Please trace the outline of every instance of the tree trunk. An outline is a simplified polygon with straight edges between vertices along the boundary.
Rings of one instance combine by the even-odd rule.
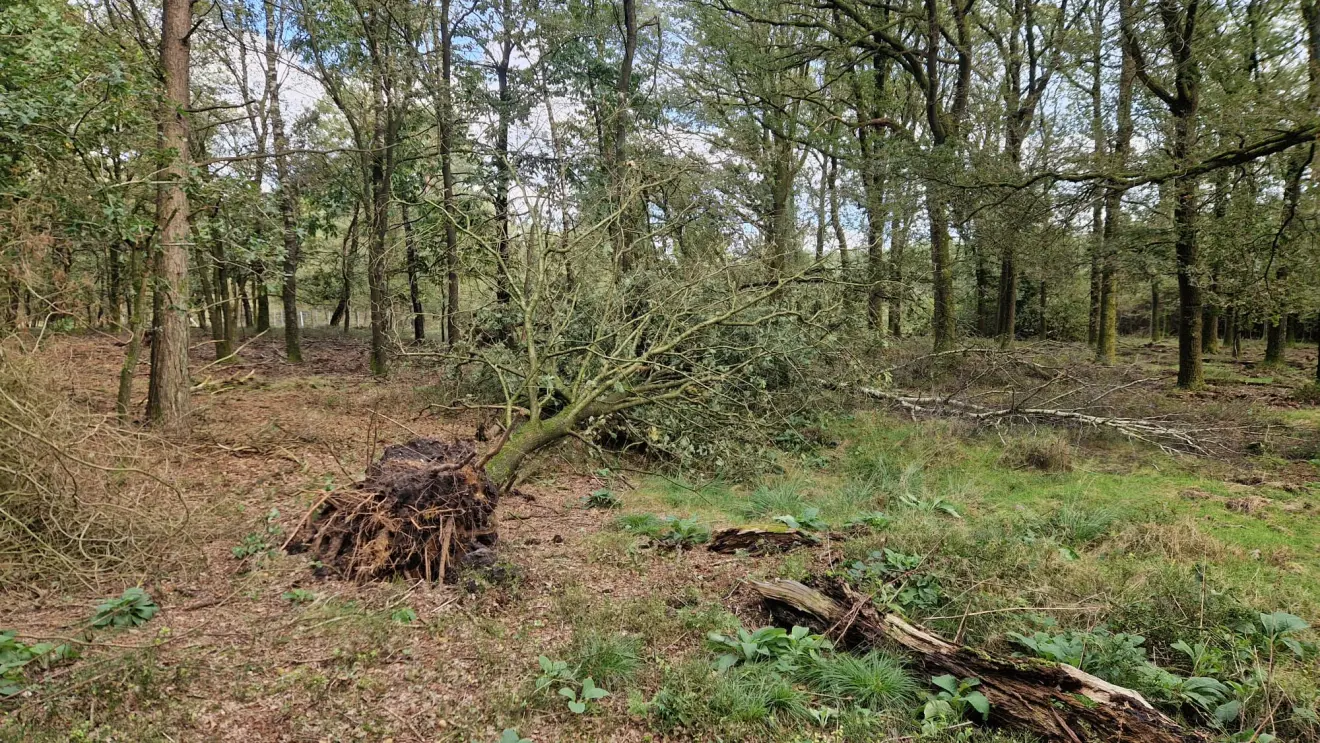
[[[416,247],[413,226],[409,216],[408,206],[405,201],[401,206],[401,214],[405,239],[406,257],[410,303],[413,316],[413,327],[414,343],[421,344],[425,339],[424,314],[420,295],[419,274],[419,260]]]
[[[998,315],[996,325],[1001,349],[1010,347],[1016,333],[1016,299],[1018,291],[1018,276],[1015,263],[1015,250],[1011,247],[1005,247],[1002,252],[1000,270]]]
[[[446,340],[451,347],[461,339],[458,318],[460,299],[458,242],[456,225],[457,211],[455,196],[455,180],[453,172],[452,153],[455,124],[452,87],[453,45],[452,35],[451,0],[440,0],[441,69],[440,142],[443,194],[446,282],[447,299],[445,308]]]
[[[498,99],[495,161],[496,173],[493,201],[497,239],[496,302],[503,307],[510,303],[512,282],[510,260],[511,256],[510,233],[509,194],[512,178],[512,164],[509,159],[509,144],[513,99],[509,83],[509,75],[514,45],[511,26],[513,12],[511,0],[501,0],[503,35],[501,42],[501,56],[495,67]],[[509,331],[507,317],[501,316],[500,336],[506,336]]]
[[[904,293],[903,278],[903,259],[909,235],[908,222],[896,210],[891,220],[891,241],[889,288],[889,311],[890,335],[896,338],[901,338],[903,334],[902,320],[903,316],[903,297]]]
[[[626,155],[631,118],[630,114],[632,73],[638,41],[638,32],[636,12],[636,0],[621,0],[619,8],[623,27],[623,51],[615,87],[615,105],[608,146],[605,150],[605,164],[611,200],[615,215],[611,222],[614,241],[614,261],[619,272],[627,273],[636,262],[637,232],[633,219]]]
[[[261,260],[254,260],[250,265],[255,293],[256,314],[255,331],[259,333],[268,331],[271,327],[270,300],[265,278],[265,263]]]
[[[932,319],[933,345],[936,352],[947,350],[952,347],[955,338],[956,322],[952,275],[952,262],[948,226],[947,207],[940,187],[932,183],[928,185],[927,197],[929,218],[934,294],[934,309]]]
[[[265,20],[266,88],[277,178],[277,191],[284,249],[282,295],[286,357],[289,363],[302,363],[301,334],[297,301],[297,272],[300,260],[300,240],[297,232],[296,197],[290,176],[288,158],[288,142],[285,130],[279,94],[277,50],[276,46],[280,24],[277,18],[275,0],[265,0]]]
[[[1047,281],[1042,279],[1039,284],[1039,311],[1040,315],[1038,333],[1038,340],[1046,340],[1048,332],[1047,316]]]
[[[138,252],[135,246],[130,246],[129,267],[129,279],[137,278],[136,288],[129,310],[128,328],[130,333],[123,364],[120,371],[116,402],[116,413],[121,422],[126,422],[129,416],[132,399],[133,381],[140,358],[143,336],[145,332],[145,310],[148,291],[150,267],[146,260],[146,251],[142,251],[143,257],[140,262],[134,259]],[[138,262],[137,271],[132,270]]]
[[[157,196],[157,218],[159,242],[156,264],[156,291],[159,301],[158,326],[153,334],[151,380],[147,419],[167,432],[187,432],[187,416],[190,411],[188,285],[189,206],[186,188],[189,166],[189,129],[185,113],[189,106],[191,7],[189,0],[163,0],[160,57],[164,88],[160,114],[159,137],[162,163]]]
[[[1150,308],[1150,341],[1154,343],[1161,340],[1161,318],[1160,293],[1159,278],[1153,278],[1150,284],[1151,293]]]
[[[1116,363],[1117,345],[1117,261],[1118,243],[1122,228],[1122,189],[1112,185],[1105,191],[1105,221],[1102,245],[1099,325],[1097,333],[1096,361],[1110,366]],[[1132,118],[1133,93],[1136,77],[1135,62],[1128,44],[1122,46],[1116,105],[1115,137],[1112,158],[1114,168],[1121,169],[1126,166],[1134,130]],[[1121,0],[1120,14],[1127,13],[1127,0]]]
[[[1266,346],[1264,363],[1272,365],[1282,364],[1284,360],[1284,344],[1286,319],[1279,315],[1273,315],[1267,319],[1266,328]]]

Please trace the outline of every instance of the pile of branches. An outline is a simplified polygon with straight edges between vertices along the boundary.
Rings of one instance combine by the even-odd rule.
[[[317,506],[290,540],[290,552],[312,552],[326,568],[345,578],[361,581],[382,580],[397,577],[435,581],[453,580],[462,567],[488,567],[495,562],[494,548],[499,537],[492,517],[498,501],[498,489],[486,474],[471,441],[448,443],[421,437],[403,444],[387,446],[381,459],[370,467],[364,480],[352,488],[332,492]]]
[[[169,463],[169,447],[150,434],[124,428],[113,417],[78,404],[56,390],[68,390],[70,385],[51,376],[59,368],[27,354],[0,347],[0,587],[6,590],[60,582],[77,582],[90,591],[171,566],[166,563],[184,555],[175,544],[189,522],[189,507],[163,470]]]

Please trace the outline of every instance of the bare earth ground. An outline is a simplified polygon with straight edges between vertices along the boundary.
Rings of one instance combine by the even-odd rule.
[[[204,344],[193,359],[197,408],[191,441],[161,454],[192,511],[187,532],[176,539],[180,567],[143,585],[163,610],[144,627],[96,637],[78,662],[51,670],[40,685],[11,703],[0,723],[0,740],[375,741],[494,741],[510,726],[537,740],[659,740],[621,692],[603,701],[607,712],[575,718],[528,695],[539,654],[553,654],[568,642],[575,626],[598,624],[647,637],[647,657],[662,667],[666,657],[696,649],[722,608],[736,612],[749,627],[762,621],[738,588],[748,573],[775,574],[784,560],[828,561],[828,549],[803,558],[730,557],[699,550],[656,553],[621,545],[607,527],[614,514],[580,507],[580,498],[605,484],[586,463],[551,458],[524,489],[528,497],[508,497],[500,503],[501,558],[516,567],[521,577],[507,585],[363,585],[313,578],[305,556],[234,557],[231,550],[250,534],[265,535],[267,514],[277,510],[268,540],[277,548],[326,489],[350,484],[384,445],[417,436],[470,437],[476,425],[472,416],[426,410],[428,403],[443,402],[436,370],[403,367],[384,383],[370,378],[361,342],[327,335],[308,339],[302,367],[284,364],[277,341],[262,339],[243,349],[241,363],[209,367]],[[1320,431],[1314,410],[1291,401],[1288,385],[1315,367],[1314,349],[1293,349],[1290,369],[1269,376],[1227,358],[1212,365],[1210,390],[1195,397],[1209,405],[1238,401],[1294,416],[1302,431]],[[28,638],[88,638],[83,629],[99,599],[118,594],[123,584],[92,594],[68,581],[0,601],[0,626]],[[41,354],[61,375],[70,395],[101,411],[108,408],[123,352],[108,338],[53,339]],[[1165,373],[1177,352],[1168,346],[1131,346],[1132,362]],[[1315,467],[1281,458],[1268,478],[1314,479]],[[648,663],[637,684],[644,688],[659,670]],[[297,588],[311,593],[306,603],[285,597]],[[1204,467],[1237,470],[1237,465],[1209,461]],[[139,371],[138,392],[146,390],[145,363]],[[412,608],[416,621],[396,614]]]

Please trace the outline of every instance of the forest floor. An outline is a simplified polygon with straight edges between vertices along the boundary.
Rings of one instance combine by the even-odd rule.
[[[523,491],[499,503],[500,557],[517,576],[498,585],[476,578],[439,586],[403,582],[365,585],[313,577],[306,555],[283,555],[278,548],[323,492],[353,483],[385,445],[419,436],[472,437],[477,418],[435,407],[448,401],[433,369],[403,366],[384,382],[371,379],[359,340],[313,335],[302,366],[283,364],[278,343],[264,338],[243,349],[241,362],[217,367],[195,357],[196,409],[192,439],[162,454],[163,468],[191,508],[187,530],[170,543],[164,575],[140,576],[161,612],[139,628],[91,633],[86,627],[96,605],[138,579],[90,590],[67,575],[29,586],[0,604],[0,629],[81,647],[81,658],[31,675],[28,688],[4,703],[0,741],[497,741],[507,727],[534,741],[749,740],[845,740],[914,734],[914,709],[870,715],[771,676],[715,676],[706,633],[763,626],[767,618],[742,584],[749,577],[802,577],[855,561],[914,559],[927,580],[903,584],[892,597],[916,623],[993,652],[1013,652],[1005,633],[1056,627],[1088,631],[1100,626],[1143,634],[1151,660],[1186,676],[1199,671],[1172,644],[1274,610],[1320,621],[1320,406],[1293,396],[1315,367],[1315,349],[1291,348],[1289,366],[1268,371],[1219,354],[1207,366],[1207,391],[1172,392],[1173,344],[1123,344],[1124,367],[1153,378],[1145,393],[1243,428],[1234,454],[1172,455],[1140,443],[1070,429],[974,427],[958,420],[916,419],[871,405],[816,421],[814,448],[778,455],[775,475],[739,483],[633,473],[574,444],[542,459]],[[694,518],[701,527],[773,523],[781,516],[864,525],[814,548],[763,557],[655,547],[646,515]],[[94,409],[108,410],[121,353],[108,337],[51,339],[39,354],[67,395]],[[1314,715],[1320,677],[1312,656],[1270,668],[1292,711],[1270,722],[1300,739],[1318,740]],[[612,693],[575,715],[554,692],[537,692],[538,656],[562,660]],[[1082,357],[1084,347],[1027,344],[1021,352],[1042,360]],[[604,489],[618,498],[617,508],[588,508],[584,499]]]

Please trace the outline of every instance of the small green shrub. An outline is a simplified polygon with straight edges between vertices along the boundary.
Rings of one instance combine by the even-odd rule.
[[[134,627],[144,624],[158,613],[159,608],[144,590],[137,587],[126,589],[120,597],[106,600],[97,607],[91,621],[92,628],[115,628]]]
[[[582,498],[582,504],[584,508],[591,509],[612,510],[622,507],[622,501],[615,493],[608,489],[598,489],[587,495]]]
[[[316,597],[315,593],[309,590],[300,588],[295,588],[282,594],[282,598],[294,604],[307,604],[315,601]]]
[[[390,615],[390,620],[400,624],[410,625],[416,622],[418,618],[416,611],[410,607],[405,606],[395,609]]]
[[[711,533],[709,528],[703,525],[694,517],[683,518],[671,517],[666,517],[661,521],[662,527],[658,535],[653,538],[662,546],[680,549],[694,546],[709,541]]]
[[[262,530],[252,532],[244,536],[239,544],[230,550],[236,559],[243,559],[255,556],[260,556],[264,557],[273,554],[276,549],[275,545],[283,532],[276,522],[279,516],[279,510],[274,508],[265,515]]]
[[[41,642],[30,645],[17,640],[15,631],[2,631],[0,635],[0,697],[9,697],[21,693],[26,685],[25,673],[27,666],[35,664],[46,669],[57,662],[77,658],[77,652],[70,645]]]
[[[924,561],[921,556],[908,554],[887,548],[882,551],[872,551],[865,560],[855,560],[844,567],[844,575],[853,582],[874,591],[876,602],[902,612],[929,609],[941,604],[945,598],[939,579],[933,575],[919,571]]]
[[[940,689],[937,693],[928,696],[927,701],[922,710],[922,735],[934,735],[947,728],[964,720],[970,712],[974,711],[979,714],[982,720],[989,719],[990,703],[983,693],[974,689],[981,684],[979,679],[967,678],[960,680],[950,674],[931,678],[931,683]]]
[[[877,531],[886,529],[893,523],[893,519],[883,512],[879,511],[867,511],[859,514],[844,524],[844,529],[868,529]]]
[[[790,632],[778,627],[765,627],[751,632],[741,628],[732,636],[712,632],[707,635],[708,646],[721,653],[716,664],[717,670],[724,671],[736,665],[748,663],[771,662],[779,669],[785,671],[795,669],[802,663],[818,658],[821,652],[832,648],[830,641],[822,636],[813,634],[806,627],[794,626]]]

